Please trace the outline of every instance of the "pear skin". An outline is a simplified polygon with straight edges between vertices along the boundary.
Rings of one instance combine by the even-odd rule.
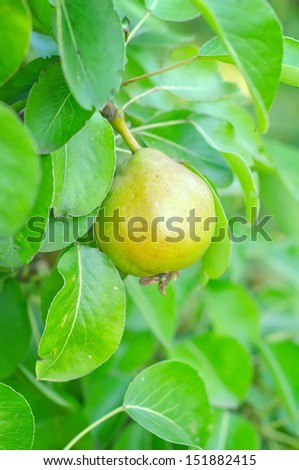
[[[201,258],[209,246],[214,232],[216,215],[213,195],[205,181],[185,167],[158,150],[147,148],[139,150],[120,165],[116,172],[115,178],[110,191],[102,205],[96,225],[96,236],[99,247],[115,264],[119,269],[125,273],[141,277],[177,271],[187,267]],[[194,223],[194,217],[199,218]]]

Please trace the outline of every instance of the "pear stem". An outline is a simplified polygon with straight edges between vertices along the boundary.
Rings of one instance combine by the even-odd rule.
[[[113,128],[120,134],[127,145],[133,154],[136,152],[142,148],[131,132],[126,123],[123,111],[115,107],[112,103],[108,103],[102,112],[103,116],[108,119]]]

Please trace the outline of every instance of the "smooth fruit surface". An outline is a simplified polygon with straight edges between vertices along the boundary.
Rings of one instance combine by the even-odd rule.
[[[112,187],[101,208],[96,226],[96,234],[98,243],[101,249],[123,272],[137,276],[150,276],[161,273],[180,270],[192,264],[202,256],[210,244],[215,225],[215,209],[213,196],[207,184],[198,176],[160,151],[148,148],[144,148],[138,151],[121,164],[117,170]],[[195,224],[194,217],[199,218]]]

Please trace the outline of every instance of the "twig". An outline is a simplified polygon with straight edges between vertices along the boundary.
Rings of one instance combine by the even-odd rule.
[[[193,62],[199,59],[203,59],[206,57],[201,57],[196,55],[189,58],[183,61],[179,62],[167,67],[159,69],[153,72],[148,73],[123,81],[121,85],[122,87],[127,86],[137,81],[149,78],[175,69]]]
[[[136,25],[132,30],[127,40],[126,44],[128,44],[136,34],[145,21],[151,16],[152,12],[152,10],[148,10],[147,12]]]
[[[114,416],[124,411],[124,407],[122,406],[113,410],[93,423],[87,427],[76,436],[65,446],[64,450],[68,450],[72,448],[79,440],[91,431],[102,423]]]

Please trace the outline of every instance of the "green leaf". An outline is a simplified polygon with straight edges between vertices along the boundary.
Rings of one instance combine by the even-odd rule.
[[[50,4],[49,0],[27,0],[31,12],[33,24],[33,29],[38,32],[49,35],[53,35],[53,14],[54,10],[52,5]]]
[[[1,424],[0,433],[0,450],[28,450],[32,447],[34,435],[34,418],[30,407],[25,398],[10,387],[4,384],[0,384],[0,420]]]
[[[67,393],[60,393],[53,388],[48,384],[42,382],[38,382],[34,373],[27,369],[24,365],[19,365],[19,371],[27,381],[28,385],[33,385],[34,389],[39,393],[43,394],[43,399],[46,399],[50,401],[52,405],[56,405],[59,407],[69,410],[73,410],[77,408],[78,402],[72,396]]]
[[[139,311],[143,316],[156,337],[167,348],[173,339],[176,327],[177,321],[174,292],[170,284],[167,289],[167,295],[163,297],[155,285],[147,287],[146,289],[139,284],[138,280],[129,275],[125,282],[126,289],[129,296]]]
[[[138,375],[129,386],[124,399],[124,406],[126,411],[132,419],[149,431],[167,441],[197,447],[202,446],[206,436],[206,432],[209,421],[209,405],[203,384],[197,372],[191,367],[184,363],[173,361],[164,361],[147,368]]]
[[[200,115],[193,115],[191,121],[196,129],[214,149],[220,152],[226,160],[238,178],[243,189],[246,205],[247,220],[252,224],[259,209],[259,203],[258,192],[253,174],[247,162],[243,157],[243,144],[238,140],[237,135],[233,126],[230,122],[216,117]]]
[[[109,365],[110,361],[81,380],[83,395],[85,399],[85,405],[84,410],[90,422],[99,417],[103,416],[117,407],[121,406],[125,392],[132,378],[125,373],[119,373],[114,371],[110,373]],[[123,415],[117,415],[101,424],[94,434],[94,447],[101,446],[110,448],[111,443],[111,439],[118,430],[118,425],[123,422]]]
[[[211,433],[206,444],[205,448],[209,450],[252,450],[259,449],[259,437],[257,431],[251,422],[239,415],[230,413],[229,411],[218,411],[214,410],[211,425]]]
[[[214,198],[215,209],[217,221],[216,220],[214,236],[208,249],[202,258],[202,268],[201,272],[202,282],[205,283],[210,279],[216,279],[224,274],[228,266],[230,261],[232,245],[228,223],[224,210],[216,192],[210,182],[201,174],[192,168],[186,165],[191,170],[198,174],[209,186]]]
[[[273,140],[266,140],[266,146],[269,156],[272,161],[277,174],[280,179],[293,198],[299,203],[299,172],[298,149],[296,148],[281,142]]]
[[[150,449],[159,450],[168,450],[173,449],[172,445],[166,441],[165,441],[150,433],[136,423],[132,422],[126,427],[119,437],[116,442],[113,446],[113,450],[135,450],[133,451],[140,450]]]
[[[263,203],[264,212],[272,217],[271,225],[266,226],[266,230],[270,228],[272,229],[270,233],[272,241],[275,236],[273,238],[273,228],[277,227],[282,234],[293,236],[295,241],[298,237],[299,228],[298,205],[297,195],[296,197],[290,190],[291,186],[293,190],[293,184],[285,181],[282,183],[282,178],[274,173],[265,173],[259,174],[261,199]],[[284,267],[280,271],[280,275],[289,277],[291,283],[299,281],[296,275],[294,276],[294,269],[293,262],[289,259],[287,263],[283,263]],[[271,245],[273,253],[271,262],[276,258],[274,252],[277,247],[277,239],[275,243],[264,243],[263,251],[267,248],[267,250],[271,251]],[[286,170],[284,170],[282,174],[286,175]],[[290,276],[290,271],[293,271],[292,276]],[[278,258],[278,264],[282,261]],[[293,180],[297,177],[295,174]],[[291,251],[290,253],[290,258],[292,257]],[[265,258],[265,262],[269,259]],[[289,156],[285,159],[288,160]]]
[[[294,372],[298,370],[299,352],[299,345],[289,341],[285,341],[274,343],[267,343],[261,340],[258,345],[265,362],[274,380],[276,390],[282,401],[289,418],[289,422],[291,425],[294,433],[299,437],[299,379],[298,374]]]
[[[225,147],[230,145],[229,150],[234,149],[234,153],[240,154],[250,167],[253,166],[255,161],[261,162],[265,166],[269,167],[269,162],[262,137],[257,131],[256,126],[252,117],[246,109],[242,107],[233,99],[226,99],[211,103],[197,103],[197,114],[214,117],[219,119],[218,123],[220,126],[222,121],[222,134],[219,142]],[[232,135],[232,139],[225,138],[225,124],[229,122],[233,129]],[[212,129],[215,127],[217,130],[217,119]],[[229,130],[230,126],[227,124],[226,125]],[[216,143],[217,141],[217,133],[216,135]]]
[[[299,87],[299,41],[285,36],[284,41],[284,51],[282,71],[281,78],[280,77],[281,82],[295,87]]]
[[[299,338],[299,316],[297,312],[299,301],[299,293],[295,282],[284,282],[280,285],[276,286],[271,282],[266,286],[257,294],[257,298],[260,308],[263,313],[263,335],[272,340],[278,341],[285,338]],[[289,245],[290,269],[292,265],[298,264],[299,258],[299,244],[297,247]],[[282,260],[283,254],[279,248],[275,243],[272,247],[272,257],[274,255],[279,264]],[[260,247],[261,254],[260,258],[263,262],[267,257],[267,265],[271,258],[271,251],[266,252]],[[270,267],[271,276],[275,275],[275,266]],[[288,267],[286,266],[284,274],[288,275],[287,271]],[[297,284],[298,287],[298,279]]]
[[[282,54],[283,50],[282,43],[281,27],[271,7],[267,2],[259,0],[228,0],[221,2],[217,0],[193,0],[207,21],[224,43],[235,64],[239,68],[249,87],[255,105],[259,129],[262,133],[268,129],[268,118],[267,113],[271,106],[277,90],[281,72]]]
[[[216,150],[212,148],[188,121],[189,111],[180,110],[163,113],[151,119],[137,131],[148,147],[156,148],[167,154],[170,157],[183,162],[189,164],[199,172],[205,175],[214,182],[217,186],[224,187],[228,186],[232,181],[232,172],[224,159]]]
[[[62,449],[73,436],[75,434],[79,433],[81,429],[86,427],[88,423],[85,412],[80,408],[75,411],[76,412],[56,415],[43,420],[39,423],[37,423],[37,430],[32,451],[33,450],[56,449]],[[91,435],[83,437],[79,444],[74,446],[74,450],[81,450],[79,449],[89,450],[93,450]],[[43,408],[45,405],[43,402]]]
[[[44,320],[46,320],[47,314],[51,304],[54,298],[57,294],[64,286],[64,281],[57,268],[57,264],[55,264],[50,273],[43,284],[41,288],[40,298],[41,304],[41,312]]]
[[[84,126],[85,122],[92,116],[93,111],[87,111],[82,109],[75,100],[66,84],[59,62],[49,66],[41,75],[38,82],[33,87],[29,96],[25,114],[25,122],[33,134],[38,145],[40,153],[47,153],[58,149],[63,145]]]
[[[21,0],[0,0],[0,20],[1,24],[0,39],[0,86],[4,83],[17,71],[21,64],[28,49],[31,26],[30,12],[26,4]]]
[[[199,57],[207,57],[213,59],[218,60],[225,63],[233,64],[233,62],[232,58],[224,44],[222,40],[217,36],[215,36],[207,42],[202,46],[198,53]]]
[[[199,16],[198,10],[193,4],[192,0],[145,0],[145,4],[147,9],[149,10],[157,17],[167,21],[175,21],[179,22],[191,20]]]
[[[190,101],[214,101],[224,97],[236,91],[236,87],[231,83],[224,82],[221,78],[218,69],[217,64],[211,61],[203,61],[197,60],[190,63],[163,74],[159,81],[164,89],[183,99]],[[186,60],[192,56],[196,56],[197,50],[195,47],[187,46],[183,46],[175,49],[171,52],[164,66],[170,66],[176,63]]]
[[[63,71],[67,82],[78,103],[85,109],[100,108],[113,96],[120,86],[125,58],[124,36],[120,19],[115,11],[111,0],[102,1],[90,0],[88,4],[88,14],[85,0],[57,0],[57,28],[59,49],[61,54]]]
[[[12,236],[0,239],[0,266],[12,270],[20,267],[30,262],[41,247],[42,240],[45,234],[45,230],[48,218],[48,213],[52,198],[53,188],[53,183],[51,159],[49,155],[41,157],[42,171],[42,178],[35,204],[24,226]]]
[[[203,334],[177,343],[171,353],[171,358],[185,362],[196,369],[204,383],[206,388],[210,404],[216,407],[231,408],[236,408],[242,399],[244,399],[251,381],[252,374],[249,355],[238,342],[233,339],[211,333]]]
[[[96,249],[77,245],[62,256],[58,264],[58,269],[64,280],[64,286],[54,298],[49,310],[45,330],[40,343],[39,352],[42,360],[37,363],[37,373],[38,379],[56,381],[67,381],[86,375],[106,361],[116,350],[122,337],[124,322],[124,312],[125,306],[123,285],[116,269],[106,257]],[[59,335],[56,333],[59,327]]]
[[[137,333],[126,330],[123,337],[121,344],[117,352],[113,358],[114,367],[119,369],[124,372],[131,373],[141,369],[151,361],[157,348],[157,343],[154,337],[150,331],[142,331]]]
[[[31,335],[31,331],[29,322],[26,302],[20,287],[17,281],[12,279],[5,282],[0,293],[0,302],[1,306],[0,319],[0,379],[4,379],[12,374],[27,352]]]
[[[24,223],[29,214],[34,202],[37,192],[39,181],[39,162],[34,143],[22,125],[20,120],[14,112],[4,105],[0,103],[0,166],[1,170],[0,175],[0,233],[2,237],[7,236],[17,231]]]
[[[39,58],[32,61],[21,67],[19,71],[9,80],[0,88],[0,99],[10,105],[20,101],[26,100],[32,87],[37,81],[42,70],[46,68],[50,64],[54,61],[58,61],[58,57],[51,57],[49,58]]]
[[[259,318],[257,309],[254,302],[245,290],[239,285],[233,284],[226,281],[215,281],[209,283],[205,293],[204,299],[206,310],[212,321],[213,326],[216,333],[234,338],[246,346],[256,341],[259,331]],[[224,309],[223,306],[229,306],[229,309]]]
[[[45,433],[44,429],[47,425],[47,421],[52,418],[59,418],[59,415],[65,416],[75,412],[79,404],[77,399],[71,393],[65,389],[63,391],[60,385],[38,382],[34,373],[34,360],[36,356],[36,350],[34,350],[26,361],[27,365],[31,361],[31,365],[27,367],[21,365],[14,375],[7,380],[8,385],[19,391],[24,397],[29,399],[32,410],[35,418],[36,428],[35,438],[33,448],[39,448],[38,446],[41,438]],[[44,449],[61,448],[65,441],[64,435],[60,436],[57,440],[62,441],[59,447],[51,447],[53,441],[48,433],[48,443],[46,447],[41,447]],[[52,432],[55,427],[55,434],[61,434],[60,425],[58,421],[56,424],[52,423]],[[32,349],[35,349],[35,345]]]
[[[107,194],[112,183],[115,167],[114,134],[111,125],[99,113],[95,113],[82,130],[75,136],[62,148],[52,154],[54,177],[54,190],[53,207],[55,216],[69,216],[78,217],[88,214],[99,206]]]
[[[23,396],[29,400],[35,419],[36,428],[33,449],[62,449],[67,441],[77,432],[88,425],[86,416],[83,417],[83,411],[78,402],[74,397],[76,393],[76,383],[70,384],[71,389],[62,388],[61,384],[49,384],[37,382],[32,366],[28,367],[21,366],[17,372],[9,381],[9,385],[20,392]],[[81,442],[85,449],[91,448],[90,439],[90,435],[88,439],[83,439]],[[33,367],[33,362],[36,352],[34,351],[30,360]]]
[[[224,274],[229,265],[231,257],[232,245],[228,222],[222,205],[214,189],[210,186],[213,193],[216,213],[217,220],[214,235],[210,246],[202,259],[202,275],[203,279],[216,279]]]
[[[139,23],[139,21],[146,15],[150,17],[146,19],[145,27],[139,29],[137,34],[134,37],[134,47],[127,47],[128,60],[128,64],[126,64],[126,74],[128,71],[128,66],[131,71],[131,64],[135,68],[131,61],[132,58],[135,54],[135,50],[139,56],[139,52],[136,51],[135,44],[138,51],[140,44],[142,48],[142,54],[140,54],[139,67],[147,62],[147,58],[151,57],[154,61],[161,53],[163,61],[165,58],[165,48],[172,48],[174,44],[178,44],[183,38],[186,43],[191,42],[195,37],[194,31],[186,31],[185,27],[183,34],[180,28],[175,27],[172,22],[162,21],[153,15],[147,14],[144,0],[131,0],[129,3],[122,0],[114,0],[113,2],[120,18],[128,17],[130,21],[132,28]],[[153,49],[147,46],[152,45],[155,49],[155,53],[153,56]],[[137,75],[129,73],[128,78]]]
[[[262,268],[266,270],[261,272],[268,273],[270,281],[282,280],[283,284],[290,289],[295,289],[298,293],[299,281],[297,273],[299,258],[299,244],[297,235],[299,230],[299,223],[297,226],[297,232],[292,232],[291,236],[274,243],[269,243],[265,241],[256,246],[252,253],[252,259],[258,260],[258,268]],[[285,192],[284,187],[282,193],[278,195],[282,197]],[[277,307],[281,306],[281,302],[277,301]],[[294,308],[294,315],[296,315],[297,308]],[[289,215],[288,210],[285,219],[286,220]],[[297,209],[296,215],[298,215],[298,204]],[[266,309],[271,311],[273,309]],[[285,207],[282,208],[286,211]]]
[[[289,37],[283,37],[283,54],[282,69],[280,79],[281,82],[292,86],[298,87],[299,83],[299,41]],[[202,46],[199,52],[199,57],[206,57],[223,62],[232,64],[233,62],[232,58],[220,38],[214,37]]]
[[[78,217],[62,217],[56,218],[52,212],[50,212],[44,236],[40,250],[42,252],[54,252],[65,248],[86,234],[96,220],[98,209],[94,209],[89,215]]]

